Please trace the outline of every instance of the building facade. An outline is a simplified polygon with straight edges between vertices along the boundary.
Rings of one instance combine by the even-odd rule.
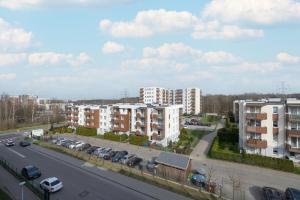
[[[234,105],[235,111],[234,109],[235,116],[238,112],[239,130],[239,144],[240,148],[251,154],[257,154],[265,156],[282,158],[282,157],[286,156],[296,160],[300,159],[300,126],[298,129],[298,121],[300,123],[300,112],[297,111],[300,110],[300,100],[292,99],[288,99],[284,101],[280,99],[263,99],[265,100],[253,101],[247,100],[235,101]]]
[[[140,98],[139,96],[140,103],[149,104],[171,105],[183,105],[183,113],[191,114],[195,114],[196,115],[200,113],[201,113],[201,90],[198,88],[175,89],[167,89],[156,87],[143,87],[145,88],[140,88]]]
[[[143,135],[147,136],[152,143],[160,144],[163,146],[167,146],[170,141],[175,142],[177,141],[180,133],[181,125],[182,105],[163,105],[129,104],[116,104],[112,105],[93,106],[91,105],[67,106],[67,112],[66,119],[69,125],[73,127],[83,126],[89,128],[96,128],[98,134],[103,134],[107,132],[114,132],[120,134],[130,134]]]

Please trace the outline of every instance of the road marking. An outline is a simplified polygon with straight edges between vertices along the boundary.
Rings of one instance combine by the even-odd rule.
[[[8,150],[14,153],[23,158],[24,158],[26,157],[22,154],[10,148],[7,148]]]

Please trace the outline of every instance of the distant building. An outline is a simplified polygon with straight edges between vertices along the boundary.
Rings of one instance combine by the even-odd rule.
[[[201,103],[202,105],[201,98],[202,94],[200,89],[198,88],[174,89],[176,90],[162,88],[158,87],[143,87],[145,88],[140,88],[140,103],[149,104],[171,105],[183,105],[183,113],[191,114],[195,114],[196,115],[200,113],[201,113]]]
[[[245,100],[236,101],[234,108],[235,108],[234,112],[237,117],[238,113],[239,129],[239,144],[240,148],[245,150],[247,153],[280,158],[287,156],[294,160],[300,161],[300,100],[292,99],[288,99],[284,101],[280,99],[265,99],[257,101]]]

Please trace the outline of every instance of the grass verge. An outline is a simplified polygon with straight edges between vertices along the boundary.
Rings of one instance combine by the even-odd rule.
[[[9,195],[2,190],[0,188],[0,199],[3,200],[12,200]]]
[[[210,193],[202,192],[194,188],[186,186],[158,177],[147,174],[142,171],[122,165],[101,159],[100,159],[95,156],[87,154],[84,152],[80,152],[55,145],[46,142],[40,141],[34,141],[33,143],[42,147],[50,149],[58,152],[63,153],[84,161],[88,162],[97,166],[105,168],[109,170],[140,180],[148,183],[168,190],[194,199],[201,200],[205,200],[218,199]]]

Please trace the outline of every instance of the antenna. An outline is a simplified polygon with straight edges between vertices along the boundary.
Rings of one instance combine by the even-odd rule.
[[[279,88],[278,89],[280,94],[282,98],[282,99],[286,100],[287,98],[287,92],[289,88],[288,87],[285,82],[286,81],[282,81]]]

